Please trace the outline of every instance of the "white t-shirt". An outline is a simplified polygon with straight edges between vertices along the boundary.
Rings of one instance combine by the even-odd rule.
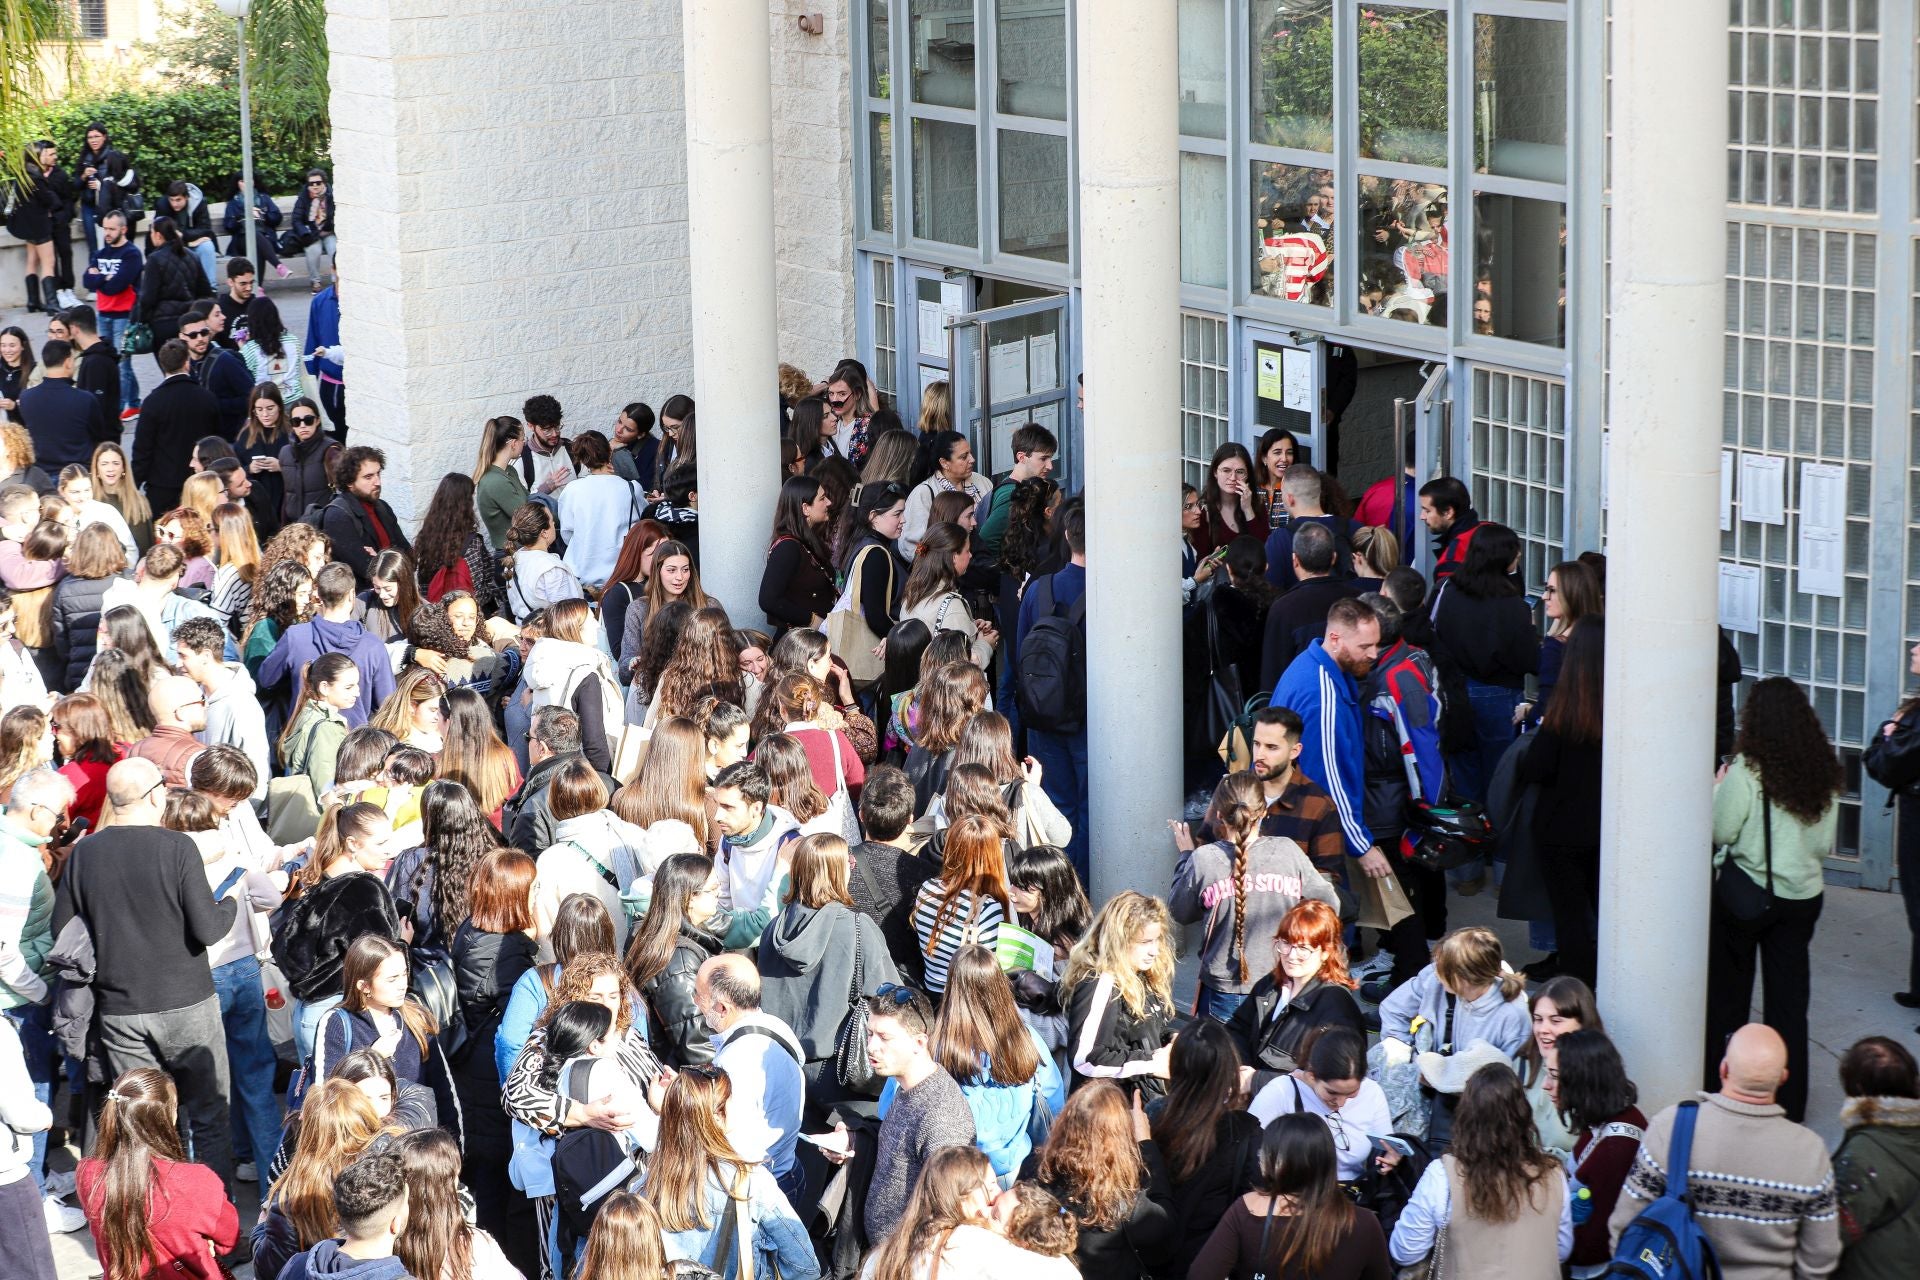
[[[1372,1152],[1372,1138],[1388,1135],[1393,1131],[1389,1104],[1380,1085],[1370,1078],[1363,1078],[1358,1094],[1346,1101],[1338,1111],[1330,1110],[1311,1086],[1290,1075],[1275,1078],[1257,1093],[1247,1109],[1263,1127],[1279,1116],[1297,1111],[1323,1117],[1334,1139],[1340,1179],[1351,1181],[1363,1175]]]

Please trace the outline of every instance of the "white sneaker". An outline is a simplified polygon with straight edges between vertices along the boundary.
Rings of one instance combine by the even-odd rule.
[[[64,1197],[72,1195],[76,1188],[76,1175],[74,1171],[48,1172],[41,1181],[44,1194],[51,1196]]]
[[[1358,978],[1370,977],[1391,969],[1393,962],[1393,956],[1381,949],[1356,968],[1351,971],[1351,976]]]
[[[66,1234],[78,1231],[87,1226],[87,1220],[83,1211],[66,1203],[54,1195],[47,1195],[42,1202],[47,1228],[51,1234]]]
[[[63,308],[73,308],[80,305],[80,301],[72,289],[61,289],[58,294],[58,300]]]
[[[236,1167],[235,1174],[236,1181],[244,1183],[257,1184],[259,1180],[257,1166],[253,1161],[239,1163]]]

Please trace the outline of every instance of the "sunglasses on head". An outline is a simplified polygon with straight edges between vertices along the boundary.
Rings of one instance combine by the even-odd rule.
[[[889,1000],[895,1005],[904,1006],[912,1004],[915,994],[914,990],[908,986],[892,983],[882,984],[873,994],[877,998]]]

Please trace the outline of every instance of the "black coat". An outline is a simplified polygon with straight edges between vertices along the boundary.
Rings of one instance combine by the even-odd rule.
[[[131,461],[135,479],[143,483],[156,518],[177,505],[179,494],[191,471],[190,461],[195,443],[204,436],[217,433],[221,423],[220,404],[213,394],[183,374],[167,378],[144,398],[135,432]]]
[[[79,690],[97,650],[97,636],[106,592],[119,578],[90,579],[67,575],[55,585],[51,606],[51,616],[54,650],[64,670],[64,690],[70,692]]]
[[[681,1066],[710,1062],[714,1054],[711,1033],[694,999],[697,972],[705,960],[721,952],[720,940],[684,924],[665,968],[640,988],[649,1005],[650,1043],[656,1055],[669,1064]]]
[[[121,208],[129,191],[138,188],[137,175],[129,182],[130,165],[126,157],[110,143],[98,153],[84,148],[75,162],[76,185],[82,199],[93,206],[98,215]],[[98,188],[89,188],[83,172],[90,167],[96,170],[94,177],[101,183]],[[137,226],[138,217],[130,221]]]
[[[367,548],[379,549],[379,543],[364,503],[347,493],[338,493],[328,505],[322,516],[321,528],[331,541],[333,556],[336,561],[349,565],[354,571],[358,588],[363,589],[370,587],[369,569],[372,558]],[[391,548],[411,554],[412,549],[391,507],[381,498],[372,504]]]
[[[1147,1140],[1139,1143],[1140,1154],[1147,1168],[1147,1183],[1138,1194],[1129,1218],[1110,1230],[1091,1226],[1080,1213],[1067,1187],[1040,1183],[1060,1200],[1064,1210],[1079,1219],[1079,1236],[1074,1258],[1081,1275],[1106,1280],[1144,1280],[1162,1272],[1176,1274],[1165,1266],[1180,1243],[1182,1225],[1177,1218],[1170,1181],[1157,1143]],[[1023,1178],[1037,1172],[1037,1153],[1022,1169]]]
[[[451,943],[451,958],[467,1044],[478,1051],[462,1053],[456,1067],[456,1079],[469,1073],[467,1068],[498,1087],[492,1050],[494,1035],[516,982],[536,962],[537,946],[525,932],[502,934],[477,930],[469,919],[459,926]]]
[[[236,439],[245,423],[248,399],[254,385],[253,378],[244,361],[232,351],[214,345],[197,365],[190,364],[190,374],[215,397],[220,408],[219,434],[230,442]]]
[[[118,439],[121,429],[119,416],[122,409],[119,370],[120,356],[112,344],[103,340],[97,342],[78,355],[75,371],[75,384],[95,397],[100,403],[105,422],[111,426],[112,438]]]
[[[278,451],[283,489],[281,516],[283,523],[291,523],[302,518],[309,508],[326,506],[335,496],[333,468],[344,448],[324,431],[316,431],[315,435],[305,442],[293,441]]]
[[[573,760],[584,758],[584,753],[575,752],[550,757],[531,767],[518,790],[504,804],[502,818],[502,827],[509,846],[524,850],[545,850],[555,843],[556,821],[551,813],[550,788],[554,776],[560,768]],[[610,795],[618,789],[618,783],[603,772],[600,776]]]
[[[32,439],[37,460],[55,473],[68,464],[89,462],[96,444],[119,438],[120,425],[116,418],[110,427],[98,398],[76,386],[70,377],[50,377],[21,394],[17,413]]]
[[[1171,1277],[1184,1277],[1234,1199],[1251,1188],[1257,1169],[1262,1133],[1261,1124],[1245,1110],[1231,1110],[1221,1113],[1216,1123],[1216,1146],[1208,1158],[1184,1180],[1175,1182],[1169,1169],[1174,1215],[1177,1227],[1170,1263],[1159,1274]]]
[[[1314,979],[1275,1017],[1274,1010],[1279,1001],[1278,985],[1271,973],[1261,977],[1226,1025],[1238,1046],[1242,1061],[1254,1068],[1255,1076],[1251,1091],[1257,1093],[1269,1080],[1298,1068],[1297,1052],[1309,1032],[1321,1026],[1346,1026],[1366,1035],[1366,1022],[1350,989]]]
[[[1289,665],[1316,640],[1324,637],[1328,612],[1338,600],[1359,595],[1362,589],[1356,580],[1324,577],[1303,580],[1274,602],[1266,617],[1259,689],[1273,689]]]
[[[153,330],[155,349],[168,340],[178,336],[181,318],[195,300],[212,297],[213,290],[198,260],[182,246],[164,244],[150,250],[146,257],[134,312],[136,319],[149,325]]]
[[[401,922],[394,900],[379,877],[362,871],[328,878],[275,911],[272,923],[272,954],[297,999],[310,1003],[342,991],[342,963],[348,947],[363,934],[375,933],[401,945]]]
[[[324,209],[326,214],[324,227],[315,223],[315,199],[303,186],[295,201],[291,218],[291,230],[303,246],[316,242],[323,234],[337,234],[335,223],[336,204],[330,187],[317,201]]]

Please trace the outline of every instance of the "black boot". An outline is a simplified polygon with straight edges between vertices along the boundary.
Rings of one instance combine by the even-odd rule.
[[[25,278],[27,305],[27,309],[30,313],[42,311],[40,297],[40,279],[37,275],[28,274]]]

